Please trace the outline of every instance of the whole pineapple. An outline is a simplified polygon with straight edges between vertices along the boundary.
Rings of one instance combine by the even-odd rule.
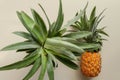
[[[90,15],[90,16],[89,20],[86,13],[86,10],[88,3],[85,8],[83,9],[85,10],[81,10],[81,12],[76,14],[76,16],[77,18],[79,14],[82,14],[79,19],[80,20],[76,21],[73,25],[71,25],[73,29],[73,31],[77,32],[86,31],[90,31],[92,34],[90,36],[82,38],[83,39],[76,39],[80,42],[76,44],[79,44],[77,45],[82,44],[90,44],[88,43],[94,44],[92,43],[99,45],[97,46],[92,47],[94,48],[89,48],[85,49],[86,53],[85,51],[81,56],[81,61],[80,63],[81,71],[85,76],[89,77],[93,77],[98,76],[99,72],[100,74],[101,68],[101,56],[99,52],[100,52],[102,45],[102,41],[107,39],[102,38],[104,37],[101,36],[104,35],[108,36],[108,35],[105,31],[104,33],[104,28],[106,27],[100,28],[98,30],[98,27],[97,29],[98,25],[104,17],[103,15],[102,17],[102,15],[104,11],[104,9],[97,17],[96,14],[96,7],[94,7]]]

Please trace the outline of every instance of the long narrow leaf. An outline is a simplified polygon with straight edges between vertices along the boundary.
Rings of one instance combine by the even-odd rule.
[[[95,32],[96,28],[97,30],[98,21],[106,9],[104,9],[96,18],[92,28],[92,32]],[[101,17],[101,19],[100,22],[102,19]]]
[[[33,9],[31,9],[32,14],[36,23],[38,24],[41,31],[40,31],[46,38],[47,32],[46,26],[41,16]]]
[[[96,12],[96,6],[95,6],[92,11],[90,16],[90,20],[93,20],[94,16],[95,18]]]
[[[56,68],[58,65],[57,61],[52,51],[51,51],[47,49],[46,50],[46,51],[49,55],[51,57],[53,64],[54,62],[53,66]]]
[[[41,59],[39,57],[35,62],[33,66],[29,72],[25,77],[23,80],[28,80],[36,73],[39,68],[41,64]]]
[[[56,46],[63,47],[72,51],[78,52],[79,53],[83,53],[84,51],[84,50],[73,44],[69,42],[59,40],[53,39],[48,38],[46,41],[46,44]]]
[[[58,56],[56,56],[57,59],[65,65],[73,69],[77,70],[79,68],[78,65],[71,61],[62,57]]]
[[[22,13],[24,12],[18,12],[17,10],[17,15],[20,20],[26,29],[31,33],[31,29],[33,28],[33,22],[34,23],[32,19],[27,15],[28,18],[30,18],[30,21],[27,22],[31,24],[29,26],[28,24],[27,25],[23,18]],[[32,26],[30,26],[31,25],[32,23]],[[26,14],[25,13],[25,15],[26,15]]]
[[[31,34],[31,30],[33,29],[35,22],[31,19],[33,18],[29,18],[31,17],[29,16],[24,12],[22,10],[21,15],[21,16],[25,24],[25,26],[29,31]]]
[[[15,34],[24,38],[29,40],[33,40],[31,35],[29,33],[21,31],[15,31],[17,32],[12,32]]]
[[[78,40],[68,37],[54,37],[52,38],[58,40],[56,39],[60,40],[65,41],[72,43],[76,43],[77,41]]]
[[[63,1],[59,0],[60,2],[59,6],[59,10],[57,20],[53,29],[53,33],[57,33],[61,27],[63,22],[64,16],[63,15],[62,6],[62,2]]]
[[[33,42],[20,42],[18,43],[17,43],[7,46],[0,50],[3,50],[1,51],[13,50],[24,49],[35,48],[39,48],[40,47],[37,43]]]
[[[40,44],[43,44],[45,40],[46,36],[43,34],[41,32],[42,28],[41,30],[38,25],[35,24],[33,30],[32,28],[32,32],[34,36],[38,41]]]
[[[70,51],[62,47],[61,48],[56,46],[54,46],[54,47],[49,45],[48,47],[47,45],[47,49],[50,49],[55,52],[55,55],[65,56],[63,57],[71,60],[77,60],[77,59],[74,54]],[[53,54],[54,54],[54,53],[53,52]]]
[[[47,67],[47,71],[49,78],[49,80],[54,80],[54,70],[52,60],[51,56],[48,54],[48,58]]]
[[[26,25],[26,27],[33,36],[40,44],[43,43],[44,39],[44,35],[40,33],[42,32],[39,31],[41,31],[37,24],[35,24],[35,23],[25,12],[21,12],[21,15],[23,20]],[[38,34],[38,32],[39,32],[39,33]],[[39,35],[39,36],[38,37],[38,35]]]
[[[73,38],[75,39],[78,39],[86,37],[91,35],[92,33],[88,31],[78,31],[80,32],[75,32],[69,33],[63,36]]]
[[[45,54],[44,55],[44,51],[43,51],[41,59],[42,59],[42,66],[41,64],[42,69],[41,67],[41,72],[39,76],[38,80],[43,80],[44,78],[45,73],[47,68],[47,58]]]
[[[38,4],[44,13],[47,19],[49,26],[50,27],[51,27],[51,23],[43,7],[39,4]]]
[[[37,54],[41,54],[41,48],[39,48],[37,49],[28,55],[23,58],[26,59],[27,59]]]
[[[76,46],[77,44],[80,48],[85,49],[95,48],[98,47],[98,49],[101,45],[93,43],[76,43]]]
[[[106,32],[102,31],[99,31],[99,33],[109,37],[109,36]]]
[[[36,60],[39,56],[40,55],[36,55],[32,56],[28,58],[21,61],[19,61],[17,62],[6,66],[0,67],[0,70],[5,70],[18,69],[22,68],[27,66]]]

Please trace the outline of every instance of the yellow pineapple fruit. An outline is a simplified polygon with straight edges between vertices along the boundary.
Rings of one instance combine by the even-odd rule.
[[[81,61],[80,64],[82,73],[88,77],[93,77],[98,76],[99,72],[100,74],[101,68],[101,55],[99,53],[95,52],[86,52],[84,53],[83,53],[81,57]]]

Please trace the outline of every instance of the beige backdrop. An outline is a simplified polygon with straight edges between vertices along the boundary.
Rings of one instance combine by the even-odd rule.
[[[79,71],[75,71],[70,69],[63,65],[64,64],[59,63],[59,69],[58,67],[55,71],[55,80],[120,80],[120,50],[119,52],[120,46],[119,47],[120,41],[120,18],[120,0],[88,0],[89,2],[89,4],[88,13],[95,4],[97,7],[98,12],[102,11],[105,8],[107,8],[106,12],[104,13],[106,17],[105,18],[102,23],[101,26],[108,26],[106,30],[109,34],[110,36],[109,41],[104,42],[104,45],[101,53],[102,55],[102,70],[101,74],[97,77],[92,79],[86,79],[81,76],[80,78],[80,74]],[[18,19],[16,15],[16,11],[19,10],[23,10],[30,14],[30,8],[34,8],[39,11],[42,16],[43,14],[37,4],[37,3],[41,3],[44,7],[46,11],[51,19],[51,21],[54,21],[56,19],[58,7],[58,0],[0,0],[0,49],[5,46],[12,43],[20,41],[24,40],[23,39],[12,34],[12,32],[20,30],[25,30],[24,28]],[[87,3],[87,0],[62,0],[63,2],[63,6],[65,17],[65,23],[74,16],[75,13]],[[28,71],[30,68],[31,67],[28,68],[19,70],[3,71],[0,72],[0,80],[22,80],[22,79]],[[0,52],[0,66],[1,66],[17,61],[22,59],[24,55],[24,53],[15,53],[15,51],[11,51],[7,52]],[[38,73],[30,80],[37,80]],[[48,80],[47,74],[45,77],[45,80]]]

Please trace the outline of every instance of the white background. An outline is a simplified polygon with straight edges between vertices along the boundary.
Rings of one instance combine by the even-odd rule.
[[[108,26],[106,29],[106,30],[110,36],[108,39],[108,41],[105,41],[104,44],[103,48],[101,52],[102,56],[102,70],[101,74],[97,77],[92,79],[86,79],[82,76],[80,76],[80,73],[81,72],[72,70],[63,65],[64,64],[59,63],[59,69],[58,67],[55,71],[55,80],[120,80],[120,36],[120,1],[118,0],[88,0],[89,2],[88,13],[92,8],[95,4],[97,7],[97,11],[98,13],[102,11],[105,8],[107,8],[106,12],[103,14],[106,16],[102,22],[100,26]],[[16,11],[18,10],[19,11],[23,10],[30,14],[30,8],[34,8],[35,9],[45,18],[43,14],[37,4],[40,3],[44,6],[45,9],[48,14],[48,15],[52,22],[53,21],[55,20],[57,16],[58,6],[58,0],[0,0],[0,49],[9,44],[17,42],[24,40],[23,39],[19,37],[12,34],[12,32],[21,30],[21,31],[26,29],[22,26],[16,15]],[[87,0],[62,0],[65,17],[65,23],[74,16],[75,13],[84,7],[84,6],[87,2]],[[6,65],[22,59],[25,55],[24,53],[17,53],[14,51],[9,51],[7,52],[0,52],[0,66]],[[28,71],[30,68],[31,67],[19,70],[4,71],[0,71],[0,80],[22,80],[22,79]],[[37,80],[37,75],[38,77],[39,72],[31,79],[32,80]],[[47,74],[45,77],[45,80],[48,80]]]

